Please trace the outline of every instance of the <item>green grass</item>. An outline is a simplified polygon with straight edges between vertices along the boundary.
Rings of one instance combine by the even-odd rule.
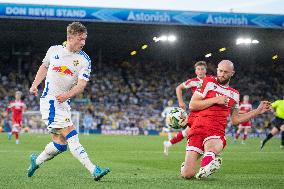
[[[279,148],[279,139],[273,139],[267,144],[262,152],[259,151],[259,139],[249,139],[246,145],[236,144],[231,144],[229,139],[226,149],[222,154],[223,160],[223,164],[220,171],[205,180],[184,180],[179,175],[180,165],[184,158],[185,141],[171,148],[169,156],[165,157],[162,152],[162,141],[167,138],[156,136],[110,136],[94,135],[86,136],[80,135],[80,140],[92,160],[102,166],[107,166],[111,168],[111,173],[98,182],[93,181],[87,170],[71,155],[69,151],[59,155],[54,159],[46,163],[38,169],[32,178],[26,177],[26,170],[29,164],[29,155],[33,152],[40,153],[51,138],[47,135],[32,135],[27,134],[21,135],[21,145],[15,145],[14,140],[8,141],[6,134],[0,134],[0,188],[41,188],[108,188],[179,188],[219,188],[284,188],[284,151]]]

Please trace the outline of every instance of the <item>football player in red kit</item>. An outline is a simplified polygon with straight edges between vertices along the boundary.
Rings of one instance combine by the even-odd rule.
[[[242,140],[242,144],[245,144],[245,140],[247,139],[247,136],[251,129],[252,125],[252,124],[251,120],[244,122],[239,124],[238,129],[235,136],[235,142],[237,141],[243,129],[244,131],[244,132]],[[244,95],[243,97],[243,101],[240,104],[239,109],[239,113],[241,114],[246,113],[252,110],[252,104],[249,103],[249,97],[248,95]]]
[[[238,124],[247,121],[256,116],[270,110],[272,105],[267,101],[262,101],[258,107],[258,108],[244,114],[239,114],[239,92],[229,86],[229,81],[235,72],[233,63],[228,60],[223,60],[218,64],[217,73],[217,77],[205,77],[201,87],[196,90],[191,99],[189,107],[191,111],[196,112],[196,116],[190,129],[188,138],[188,142],[186,152],[185,161],[182,165],[181,170],[181,176],[188,179],[193,178],[191,177],[202,178],[207,177],[212,174],[221,167],[222,162],[220,157],[217,157],[226,145],[225,130],[227,122],[227,118],[231,113],[232,124]],[[198,159],[202,156],[200,170],[197,170]]]
[[[12,132],[8,135],[14,135],[16,139],[16,144],[19,144],[19,134],[21,130],[22,124],[22,122],[23,112],[26,111],[26,107],[25,103],[21,100],[22,94],[22,92],[18,91],[15,94],[15,100],[11,101],[8,106],[7,109],[8,114],[11,110],[12,114]],[[10,136],[9,138],[11,138]]]

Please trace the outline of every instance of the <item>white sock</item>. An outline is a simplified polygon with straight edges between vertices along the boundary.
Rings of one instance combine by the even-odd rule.
[[[165,146],[170,147],[172,146],[172,143],[170,141],[166,141],[165,144]]]
[[[168,132],[168,140],[171,140],[172,138],[172,133],[170,132]]]
[[[89,171],[92,175],[95,167],[88,157],[88,155],[85,150],[83,146],[81,145],[79,141],[78,134],[75,135],[67,139],[68,144],[70,151],[74,157],[80,161]]]
[[[186,138],[187,138],[187,134],[186,130],[183,130],[182,133],[183,137]]]
[[[62,152],[64,152],[59,150],[55,147],[55,146],[54,142],[51,142],[47,144],[45,148],[39,156],[37,157],[36,162],[37,165],[41,165],[44,162],[50,160]]]

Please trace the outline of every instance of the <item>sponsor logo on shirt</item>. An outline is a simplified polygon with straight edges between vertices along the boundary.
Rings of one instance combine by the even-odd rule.
[[[56,66],[52,68],[52,70],[58,73],[63,76],[63,75],[67,75],[72,76],[75,74],[66,66]]]

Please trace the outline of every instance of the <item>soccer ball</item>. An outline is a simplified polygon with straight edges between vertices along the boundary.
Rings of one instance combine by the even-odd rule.
[[[167,125],[168,125],[172,128],[174,129],[178,129],[182,127],[186,126],[187,122],[187,114],[182,108],[176,107],[174,108],[168,113],[166,117],[166,121]]]

